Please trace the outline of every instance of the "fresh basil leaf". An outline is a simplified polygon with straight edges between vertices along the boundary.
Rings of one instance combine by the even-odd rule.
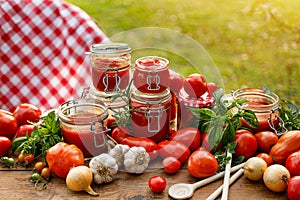
[[[222,141],[223,144],[227,144],[231,142],[232,141],[233,141],[235,134],[236,129],[235,128],[233,124],[232,123],[228,123],[225,128],[223,132],[223,136]]]
[[[259,122],[255,114],[252,110],[244,110],[243,114],[242,116],[245,121],[250,127],[255,128],[259,126]]]
[[[208,132],[208,141],[211,147],[214,149],[218,146],[221,141],[222,137],[223,137],[223,133],[222,128],[224,124],[224,120],[219,118],[216,118],[211,121]]]
[[[292,102],[285,100],[282,101],[286,104],[290,111],[291,115],[294,119],[298,117],[299,113],[299,111],[296,105],[295,106]]]
[[[192,108],[190,109],[193,114],[201,121],[209,121],[213,118],[217,116],[216,115],[214,111],[208,108],[204,108],[198,109]]]

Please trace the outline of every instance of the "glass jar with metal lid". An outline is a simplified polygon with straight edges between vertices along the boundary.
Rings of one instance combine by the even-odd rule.
[[[98,155],[106,151],[106,143],[107,139],[105,133],[109,131],[105,125],[105,121],[108,116],[108,112],[107,105],[103,102],[98,100],[92,99],[80,99],[82,98],[68,101],[60,105],[58,109],[58,116],[60,121],[63,138],[66,143],[70,144],[74,144],[81,149],[85,157],[90,157]]]
[[[131,108],[132,106],[131,116],[133,132],[134,136],[139,137],[146,137],[151,139],[156,142],[160,142],[168,137],[170,132],[170,115],[171,97],[170,90],[167,89],[160,93],[155,94],[151,94],[143,93],[137,90],[131,94]]]

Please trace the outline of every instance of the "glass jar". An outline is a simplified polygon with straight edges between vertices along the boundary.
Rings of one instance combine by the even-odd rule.
[[[126,89],[129,84],[130,78],[131,51],[131,49],[127,44],[123,43],[104,43],[102,44],[95,44],[91,46],[90,51],[90,59],[91,67],[92,81],[93,85],[98,91],[106,93],[116,93],[122,90]]]
[[[233,92],[232,96],[234,100],[239,99],[245,99],[249,101],[243,104],[243,109],[250,110],[254,112],[256,116],[259,123],[259,127],[255,128],[250,127],[242,118],[241,121],[243,126],[252,130],[255,132],[266,131],[276,131],[276,130],[281,119],[280,117],[279,98],[275,93],[271,92],[267,93],[263,89],[257,88],[243,88],[245,89],[240,89]]]
[[[106,151],[106,143],[107,139],[105,134],[108,130],[104,124],[104,122],[107,118],[108,114],[107,107],[105,103],[101,101],[93,99],[83,99],[79,99],[71,100],[64,103],[59,106],[58,111],[58,116],[60,120],[61,128],[64,141],[69,144],[74,144],[81,149],[85,157],[90,157],[98,155]]]
[[[151,94],[143,93],[137,90],[131,94],[131,105],[132,109],[131,114],[131,119],[133,131],[133,135],[137,137],[146,137],[151,139],[157,143],[165,139],[169,136],[170,130],[170,115],[171,95],[169,90],[166,90],[161,93],[155,94]]]
[[[178,95],[178,101],[179,101],[177,117],[177,121],[179,129],[181,128],[188,127],[194,127],[198,128],[199,124],[199,121],[197,117],[192,113],[191,109],[196,108],[212,108],[212,107],[214,103],[214,98],[208,95],[208,93],[198,98],[192,97],[187,94],[184,89],[181,89]]]
[[[134,68],[135,68],[133,75],[133,81],[134,85],[137,89],[138,90],[145,93],[160,93],[167,89],[169,86],[170,81],[169,66],[169,61],[165,58],[160,57],[156,56],[145,56],[147,57],[142,57],[137,59],[135,62]]]

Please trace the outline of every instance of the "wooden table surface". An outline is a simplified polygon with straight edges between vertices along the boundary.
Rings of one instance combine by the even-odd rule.
[[[185,165],[174,175],[167,175],[160,167],[151,170],[140,175],[135,175],[120,171],[118,173],[112,183],[98,185],[92,184],[93,189],[100,194],[98,197],[91,196],[85,192],[74,192],[67,188],[64,180],[53,175],[45,190],[37,189],[28,179],[32,173],[31,168],[25,169],[21,168],[12,169],[0,167],[0,200],[23,200],[27,199],[36,200],[40,199],[47,200],[76,199],[103,199],[112,200],[116,199],[137,200],[160,199],[173,199],[168,196],[168,188],[174,184],[179,183],[193,183],[199,180],[191,176]],[[252,199],[259,200],[263,199],[284,200],[288,199],[286,193],[275,193],[268,190],[261,181],[257,183],[248,180],[244,175],[231,185],[229,192],[229,199],[235,200],[246,199]],[[150,191],[147,184],[148,179],[155,175],[160,175],[165,177],[167,181],[167,187],[161,194],[155,194]],[[196,199],[198,200],[205,199],[219,187],[223,183],[223,178],[199,189],[195,191],[194,196],[190,199]]]

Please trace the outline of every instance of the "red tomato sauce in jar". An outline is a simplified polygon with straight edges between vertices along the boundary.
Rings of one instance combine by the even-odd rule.
[[[240,119],[243,126],[255,132],[268,131],[272,131],[278,127],[279,121],[277,117],[281,116],[280,115],[279,104],[279,97],[274,93],[267,93],[263,90],[259,88],[247,88],[243,89],[239,89],[233,93],[233,98],[235,99],[239,99],[244,98],[248,100],[248,102],[244,103],[245,107],[244,109],[250,110],[254,112],[256,116],[259,123],[259,126],[255,128],[251,127],[246,123],[244,119]],[[270,127],[269,120],[272,125],[274,127]]]
[[[159,142],[166,139],[169,135],[170,131],[170,113],[171,95],[169,90],[165,90],[165,91],[159,94],[152,94],[152,95],[141,93],[138,91],[134,92],[131,98],[131,105],[132,109],[131,114],[131,120],[133,131],[133,135],[136,137],[145,137],[149,138],[158,143]]]
[[[107,110],[104,103],[96,100],[88,99],[78,99],[66,102],[59,107],[58,115],[61,122],[61,128],[64,141],[69,144],[74,144],[81,149],[85,157],[90,157],[98,155],[106,151],[106,136],[107,128],[103,125],[107,117]]]
[[[134,68],[135,68],[133,76],[133,82],[136,88],[140,91],[146,93],[160,93],[164,91],[168,88],[169,88],[170,79],[169,66],[169,62],[167,59],[155,56],[145,56],[147,57],[142,57],[136,60],[135,63]]]

